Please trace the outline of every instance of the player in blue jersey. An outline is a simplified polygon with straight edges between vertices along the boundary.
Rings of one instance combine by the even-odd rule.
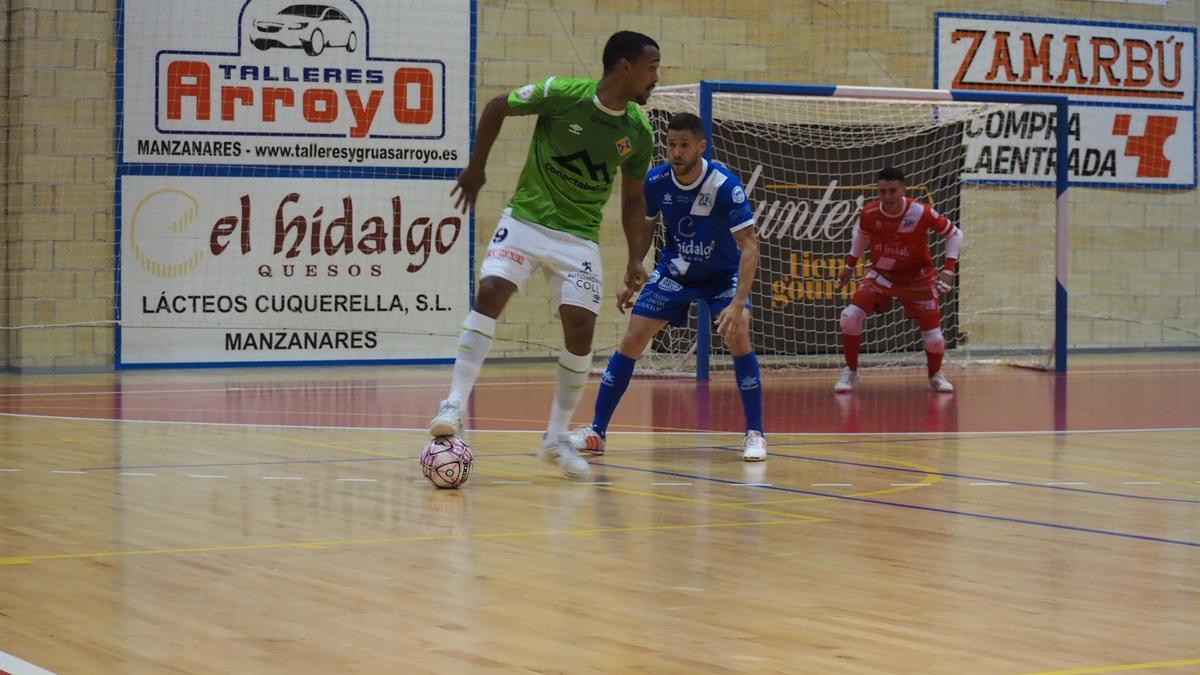
[[[572,432],[571,443],[578,451],[598,455],[604,452],[606,431],[614,411],[628,385],[637,361],[652,338],[668,323],[685,326],[692,302],[705,301],[716,315],[717,328],[732,356],[746,420],[743,460],[763,461],[768,453],[762,425],[762,400],[759,365],[749,337],[750,306],[749,295],[759,262],[759,251],[751,208],[740,180],[727,168],[702,158],[707,145],[702,120],[692,113],[674,114],[668,125],[667,144],[669,163],[652,168],[645,179],[647,218],[652,226],[661,216],[665,226],[665,243],[656,267],[634,304],[630,302],[638,289],[625,285],[617,295],[618,308],[622,313],[632,305],[629,325],[601,380],[592,426]],[[637,259],[638,252],[631,251],[631,259]]]

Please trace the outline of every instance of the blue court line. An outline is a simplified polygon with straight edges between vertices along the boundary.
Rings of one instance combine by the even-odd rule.
[[[864,503],[1003,522],[1138,540],[1200,548],[1200,542],[1170,539],[1001,516],[910,504],[779,486],[765,486],[755,486],[760,489]],[[288,460],[264,462],[125,466],[83,468],[77,470],[85,471],[104,471],[161,468],[195,468],[241,466],[261,466],[358,462],[411,461],[416,457],[392,458],[356,458],[317,460]],[[731,485],[742,484],[738,481],[669,471],[596,462],[596,466]],[[659,450],[714,449],[728,450],[732,448],[719,446],[680,446],[668,448],[652,448]],[[930,472],[904,468],[846,462],[866,467],[889,469],[908,472],[926,474]],[[837,461],[791,455],[773,455],[779,457],[837,463]],[[528,452],[487,455],[497,457],[530,456]],[[1037,487],[1054,487],[1030,484]]]
[[[758,489],[820,497],[949,515],[1077,532],[1144,541],[1200,548],[1200,542],[1187,541],[1075,526],[1003,516],[998,516],[972,512],[909,504],[869,498],[829,493],[779,486],[754,486]],[[661,470],[610,464],[600,462],[595,465],[611,468],[731,485],[739,485],[740,481]]]
[[[1055,486],[1001,478],[994,478],[936,471],[931,471],[895,466],[806,456],[772,452],[769,456],[816,462],[886,470],[925,475],[933,475],[947,478],[980,481],[1009,483],[1013,485],[1071,492],[1145,500],[1195,504],[1200,504],[1200,500],[1183,498],[1158,497],[1063,486]],[[734,452],[741,452],[741,448],[735,448],[727,446],[716,446],[716,449]]]

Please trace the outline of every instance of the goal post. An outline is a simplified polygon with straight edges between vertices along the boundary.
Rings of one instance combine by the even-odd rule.
[[[874,173],[886,165],[900,166],[910,177],[910,196],[930,202],[966,233],[963,267],[955,288],[943,301],[943,326],[951,362],[1000,362],[1067,371],[1068,163],[1055,160],[1068,155],[1069,104],[1066,96],[1011,93],[721,81],[704,81],[700,84],[660,88],[651,99],[650,112],[657,133],[662,134],[672,112],[696,112],[705,124],[709,158],[729,165],[746,185],[755,213],[764,254],[753,294],[755,345],[765,364],[787,367],[834,367],[841,364],[838,317],[854,288],[836,292],[833,285],[863,202],[874,198]],[[1014,148],[1011,161],[1038,162],[1038,180],[973,176],[980,160],[969,142],[988,124],[1027,125],[1045,134],[1051,148]],[[711,311],[699,302],[690,327],[666,330],[653,346],[648,372],[689,372],[693,364],[696,378],[707,379],[719,347],[713,339]],[[921,361],[919,333],[898,307],[868,321],[863,358],[872,365],[913,365]],[[943,255],[940,242],[931,241],[938,262]]]

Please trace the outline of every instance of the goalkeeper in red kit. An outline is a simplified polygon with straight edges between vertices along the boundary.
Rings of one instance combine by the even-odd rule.
[[[963,232],[931,206],[907,196],[907,179],[901,170],[888,167],[876,174],[879,199],[865,205],[854,233],[851,250],[838,282],[838,289],[847,284],[859,259],[869,246],[872,256],[872,264],[862,283],[841,315],[842,338],[846,365],[834,391],[844,393],[853,390],[860,381],[858,360],[866,318],[873,313],[886,311],[895,298],[901,302],[908,317],[916,321],[921,329],[927,361],[930,388],[938,392],[953,392],[954,386],[940,373],[946,343],[940,328],[939,297],[951,291],[963,240]],[[935,271],[929,247],[928,234],[931,230],[946,239],[946,261],[941,271]]]

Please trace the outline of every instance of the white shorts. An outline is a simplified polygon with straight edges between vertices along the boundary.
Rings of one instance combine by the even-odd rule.
[[[489,244],[480,272],[480,278],[493,276],[505,279],[522,289],[535,270],[540,266],[553,290],[557,290],[560,303],[585,308],[598,316],[602,299],[602,274],[600,250],[596,243],[575,235],[516,219],[506,209]]]

